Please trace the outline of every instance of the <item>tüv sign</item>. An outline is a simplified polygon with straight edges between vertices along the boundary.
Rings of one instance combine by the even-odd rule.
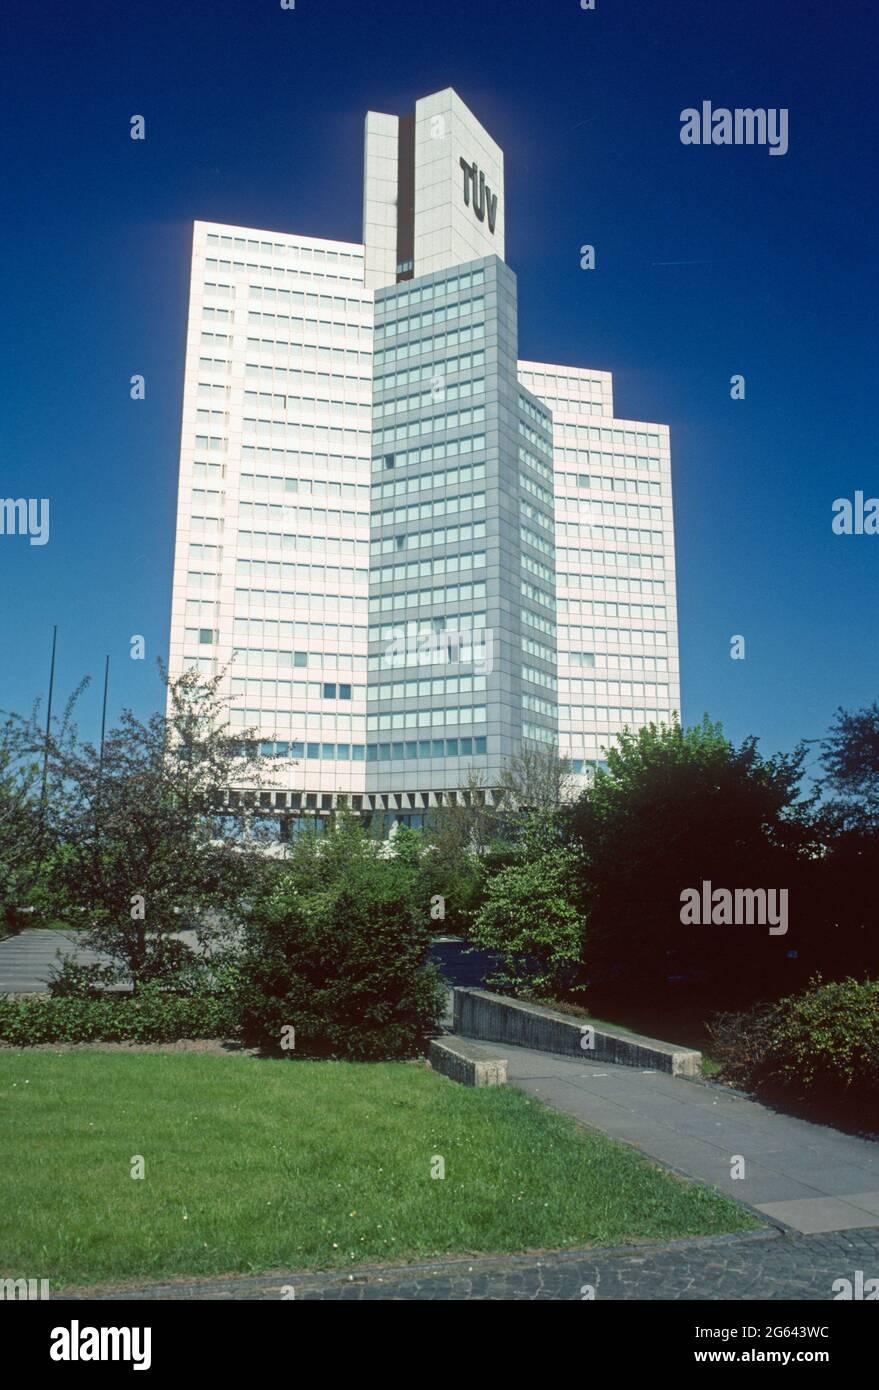
[[[459,161],[463,172],[463,192],[465,206],[471,206],[471,187],[472,189],[472,204],[475,215],[480,222],[484,221],[487,213],[489,232],[494,234],[498,197],[487,185],[484,172],[480,170],[475,162],[470,163],[462,156]]]

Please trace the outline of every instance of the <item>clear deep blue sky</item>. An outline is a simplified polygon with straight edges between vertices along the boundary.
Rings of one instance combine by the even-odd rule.
[[[4,217],[2,227],[4,378],[0,495],[51,498],[51,542],[41,549],[18,537],[0,537],[0,707],[25,709],[47,686],[51,624],[59,624],[58,680],[62,695],[86,672],[96,679],[80,710],[84,728],[97,728],[104,654],[111,653],[110,715],[126,704],[145,715],[161,702],[153,659],[167,650],[191,221],[198,218],[357,241],[360,237],[363,118],[367,108],[405,114],[419,96],[453,85],[506,152],[507,259],[519,277],[520,355],[613,371],[617,416],[670,423],[675,499],[684,721],[708,711],[737,739],[754,732],[767,752],[823,733],[837,705],[860,706],[879,695],[876,606],[879,537],[832,535],[831,502],[858,489],[877,494],[875,4],[808,0],[602,0],[588,13],[574,0],[299,0],[289,13],[275,0],[6,2],[2,16]],[[764,148],[686,147],[679,142],[680,112],[709,98],[715,106],[789,107],[789,153],[779,158]],[[129,660],[130,634],[146,636],[148,661]],[[129,400],[129,376],[146,375],[146,401]],[[596,245],[597,270],[579,269],[581,244]],[[146,116],[146,142],[129,139],[129,117]],[[746,636],[746,661],[729,659],[730,635]],[[745,374],[746,400],[730,400],[729,377]]]

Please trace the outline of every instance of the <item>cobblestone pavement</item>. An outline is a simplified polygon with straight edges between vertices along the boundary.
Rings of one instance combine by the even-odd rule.
[[[347,1272],[278,1274],[107,1289],[61,1292],[54,1299],[151,1300],[373,1300],[494,1301],[538,1300],[577,1301],[593,1293],[596,1300],[704,1301],[749,1300],[831,1301],[834,1297],[833,1282],[842,1277],[854,1282],[855,1270],[863,1271],[865,1279],[879,1277],[879,1229],[871,1228],[808,1237],[771,1230],[716,1238],[699,1238],[651,1245],[484,1258],[459,1258],[402,1267],[358,1267]]]

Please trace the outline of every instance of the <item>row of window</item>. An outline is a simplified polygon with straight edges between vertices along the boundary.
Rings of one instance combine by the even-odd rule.
[[[321,497],[339,497],[357,500],[368,506],[370,499],[370,485],[328,480],[281,476],[247,472],[240,474],[240,494],[292,494]]]
[[[415,367],[389,373],[375,375],[373,383],[376,391],[383,391],[434,379],[437,375],[446,376],[472,370],[485,366],[485,351],[478,351],[419,365]]]
[[[399,583],[409,579],[430,578],[443,574],[451,574],[486,567],[486,553],[481,551],[467,554],[439,556],[430,560],[409,562],[405,564],[377,566],[372,569],[370,575],[371,582],[380,583]]]
[[[405,711],[389,713],[367,714],[366,724],[368,732],[380,732],[408,728],[416,729],[420,726],[447,727],[451,725],[469,725],[487,722],[487,708],[483,706],[460,707],[455,706],[438,709]]]
[[[312,343],[306,344],[286,338],[276,338],[248,336],[246,342],[248,349],[258,349],[264,352],[283,355],[298,362],[306,355],[310,355],[320,362],[333,366],[344,367],[349,370],[356,366],[362,366],[365,370],[357,375],[362,382],[368,383],[371,379],[372,352],[341,346],[337,344],[325,345]],[[202,341],[212,336],[202,332]]]
[[[465,613],[434,618],[417,620],[401,618],[397,621],[369,627],[369,642],[388,642],[397,640],[402,624],[407,636],[416,637],[422,633],[450,631],[455,632],[466,632],[472,629],[482,629],[485,625],[486,613]]]
[[[571,589],[584,588],[619,593],[665,595],[666,585],[664,580],[602,574],[578,573],[571,574],[559,574],[558,579]]]
[[[430,390],[396,398],[373,405],[373,418],[377,421],[389,416],[394,417],[406,411],[423,409],[439,403],[447,404],[484,394],[485,388],[485,380],[468,380],[446,386],[444,375],[434,376]]]
[[[380,596],[376,596],[370,599],[370,612],[374,615],[380,612],[388,612],[398,608],[404,609],[484,600],[486,595],[486,586],[484,581],[470,584],[452,585],[425,589],[400,591]]]
[[[368,701],[413,698],[425,699],[440,696],[472,694],[486,691],[487,679],[486,675],[472,675],[388,682],[369,685],[367,695]]]
[[[368,542],[341,538],[333,535],[314,536],[310,535],[247,530],[239,529],[238,534],[239,544],[254,549],[301,551],[315,550],[342,554],[367,556],[369,552]]]
[[[652,530],[620,526],[607,526],[599,524],[584,524],[572,522],[558,521],[555,528],[556,535],[560,540],[583,539],[593,539],[631,544],[648,544],[661,545],[666,538],[661,530]]]
[[[544,635],[555,638],[556,632],[556,624],[539,614],[533,612],[525,607],[520,610],[520,617],[522,622],[544,633]]]
[[[313,308],[319,312],[341,311],[347,317],[355,312],[372,317],[372,299],[359,296],[340,296],[319,290],[307,291],[248,283],[248,295],[249,299],[277,301],[287,304]]]
[[[319,682],[308,682],[232,677],[230,684],[231,697],[241,696],[257,702],[288,702],[294,699],[300,700],[310,698],[347,700],[365,698],[367,685],[353,685],[349,683]]]
[[[307,318],[271,311],[247,310],[246,321],[249,325],[264,325],[274,330],[280,326],[285,333],[294,332],[294,341],[287,346],[298,346],[301,339],[304,347],[314,347],[319,345],[318,335],[333,335],[337,338],[350,339],[367,345],[372,343],[372,327],[346,322]],[[234,317],[229,311],[216,310],[216,318],[224,311],[227,320]],[[205,319],[211,316],[206,308],[203,312]],[[306,339],[306,334],[312,335],[310,339]]]
[[[269,463],[293,467],[297,469],[315,469],[326,472],[362,470],[364,465],[364,457],[353,451],[349,454],[322,453],[318,454],[298,449],[286,449],[279,446],[255,445],[243,445],[240,451],[242,459],[254,459],[262,463]]]
[[[280,526],[287,524],[300,525],[304,524],[334,528],[340,525],[367,527],[370,520],[370,510],[359,511],[320,507],[303,504],[290,505],[242,500],[239,504],[239,521],[252,523],[258,522]]]
[[[589,517],[602,516],[661,522],[664,514],[664,507],[645,503],[606,501],[596,499],[587,499],[562,498],[558,499],[567,511],[576,511]]]
[[[431,548],[435,546],[467,544],[484,539],[486,532],[486,523],[481,521],[455,526],[451,526],[441,529],[411,532],[405,534],[371,540],[369,553],[373,556],[422,548]]]
[[[392,427],[373,430],[373,450],[383,449],[422,435],[438,433],[449,430],[466,429],[485,421],[485,406],[479,406],[417,420]]]
[[[558,737],[556,729],[552,729],[523,720],[522,727],[522,737],[548,745],[556,745]]]
[[[637,723],[669,721],[670,713],[669,708],[609,707],[559,706],[559,720],[572,721],[572,732],[583,726],[597,722],[605,724],[631,725]]]
[[[522,526],[520,529],[520,539],[549,558],[554,558],[555,554],[555,545],[547,539],[538,535],[529,528]]]
[[[558,707],[555,703],[524,692],[521,696],[521,707],[531,713],[541,714],[552,719],[558,719]]]
[[[560,579],[577,582],[585,567],[594,564],[600,564],[613,567],[624,567],[665,570],[665,561],[663,555],[637,552],[619,552],[608,550],[592,550],[569,548],[560,545],[557,552],[557,568]],[[575,565],[575,569],[569,572],[564,571],[566,565]]]
[[[388,293],[380,292],[376,297],[376,312],[398,312],[401,307],[413,305],[438,299],[451,294],[464,292],[484,284],[484,272],[482,269],[454,276],[410,289]]]
[[[637,700],[642,701],[647,699],[668,701],[670,688],[667,683],[645,682],[641,681],[635,682],[601,679],[571,679],[559,681],[560,698],[578,697],[581,704],[584,697],[609,696],[621,696],[633,701]]]
[[[309,422],[284,422],[246,417],[242,420],[243,439],[247,444],[259,437],[268,435],[278,440],[287,439],[297,442],[308,440],[314,443],[324,443],[348,441],[352,447],[365,446],[369,437],[367,432],[355,430],[351,425],[328,426],[324,422],[317,424]]]
[[[540,669],[525,665],[521,669],[521,675],[523,679],[546,689],[557,690],[558,686],[558,681],[555,675],[552,675]]]
[[[532,454],[531,452],[520,445],[518,449],[518,457],[520,464],[524,463],[552,484],[554,480],[554,476],[552,467]]]
[[[381,526],[392,524],[409,524],[425,519],[485,508],[486,502],[486,493],[481,492],[448,496],[428,502],[376,511],[372,513],[373,524]]]
[[[290,240],[278,243],[222,233],[206,233],[206,244],[251,251],[257,250],[277,256],[291,257],[303,262],[350,269],[356,273],[361,273],[363,264],[363,252],[312,247]]]
[[[529,442],[533,446],[537,448],[549,458],[552,458],[552,446],[546,441],[539,434],[523,421],[520,419],[518,422],[518,430]]]
[[[276,584],[283,582],[287,584],[299,580],[322,586],[336,584],[344,586],[362,582],[368,577],[369,569],[345,566],[302,564],[243,559],[237,559],[236,575],[240,578],[270,582]]]
[[[522,651],[529,655],[537,657],[552,665],[556,664],[557,656],[555,649],[550,647],[534,638],[527,636],[522,636],[520,640]]]
[[[558,603],[559,614],[665,620],[667,613],[666,606],[653,604],[632,604],[601,600],[581,600],[561,599]]]
[[[570,642],[624,643],[634,643],[642,645],[666,646],[667,636],[666,631],[637,628],[626,628],[622,629],[605,627],[567,626],[563,624],[557,629],[560,642]]]
[[[520,582],[520,591],[522,595],[530,600],[553,610],[556,608],[556,600],[553,594],[547,592],[526,580],[522,579]]]
[[[532,479],[526,474],[520,472],[519,477],[520,486],[524,489],[523,490],[536,497],[552,510],[555,506],[555,499],[553,493],[543,487]]]
[[[330,390],[347,395],[352,388],[359,393],[354,398],[359,401],[369,401],[371,397],[369,378],[361,374],[325,372],[247,362],[245,366],[245,378],[249,381],[255,381],[267,385],[280,385],[305,389],[306,394],[312,397],[326,395]]]
[[[243,392],[244,406],[249,409],[262,408],[283,412],[293,410],[297,417],[324,412],[341,412],[348,418],[365,421],[371,420],[373,415],[371,403],[360,400],[331,399],[320,395],[303,396],[292,393],[272,392],[248,389]],[[273,423],[297,423],[297,420],[291,421],[272,416]]]
[[[550,415],[534,406],[532,402],[519,391],[518,398],[519,407],[526,415],[544,428],[548,433],[552,434],[552,420]]]
[[[427,473],[394,479],[387,482],[377,482],[372,485],[373,500],[376,500],[434,488],[468,484],[485,479],[486,463],[474,463],[432,473]]]
[[[571,665],[592,669],[646,670],[667,672],[668,668],[668,658],[663,656],[643,655],[634,655],[617,653],[569,652],[562,652],[559,658]]]
[[[287,667],[310,667],[315,669],[334,670],[344,669],[365,670],[365,659],[353,657],[348,653],[328,652],[313,652],[282,650],[275,647],[267,649],[248,648],[234,648],[233,660],[240,666]]]
[[[638,479],[618,476],[562,472],[557,470],[555,474],[556,489],[562,486],[609,491],[618,491],[641,495],[661,496],[661,485],[658,481]]]
[[[236,587],[235,592],[236,607],[246,610],[262,608],[306,608],[310,611],[320,610],[349,611],[358,615],[366,615],[369,606],[367,597],[355,598],[348,595],[335,595],[297,591],[288,591],[259,588],[252,589]]]
[[[435,462],[465,454],[485,450],[485,434],[480,434],[446,441],[433,445],[429,445],[385,455],[373,462],[374,469],[381,467],[386,469],[405,467],[426,462]]]
[[[520,514],[533,521],[549,532],[554,532],[554,519],[552,515],[548,515],[542,510],[535,507],[524,499],[520,497]]]
[[[485,335],[485,324],[482,321],[440,334],[431,335],[391,347],[377,349],[373,356],[374,367],[387,366],[421,355],[427,352],[438,353],[451,350],[482,339]]]
[[[342,643],[363,642],[367,640],[367,627],[328,623],[321,623],[298,620],[290,621],[244,617],[235,617],[233,628],[235,637],[252,637],[266,642],[298,640],[319,642],[330,641]]]
[[[393,318],[382,324],[377,324],[375,328],[375,341],[381,342],[403,333],[412,333],[458,320],[484,311],[485,302],[483,296],[476,296],[437,308],[424,310],[419,313]]]

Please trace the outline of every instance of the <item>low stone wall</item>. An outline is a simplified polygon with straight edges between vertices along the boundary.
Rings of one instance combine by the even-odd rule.
[[[477,1086],[504,1085],[507,1080],[507,1060],[491,1055],[490,1050],[456,1037],[445,1037],[430,1041],[428,1059],[432,1068],[453,1080],[465,1085]]]
[[[546,1008],[476,989],[458,988],[453,990],[454,1008],[454,1032],[464,1037],[513,1044],[590,1061],[605,1062],[658,1070],[681,1076],[698,1076],[701,1072],[701,1053],[635,1034],[617,1033],[590,1025],[586,1021]]]

